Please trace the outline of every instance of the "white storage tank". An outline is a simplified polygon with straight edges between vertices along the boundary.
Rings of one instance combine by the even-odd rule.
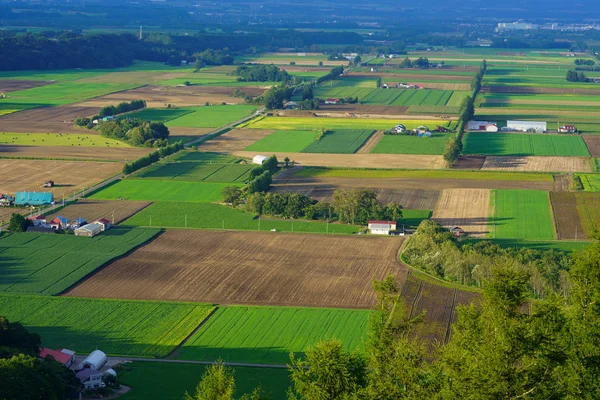
[[[255,164],[262,165],[267,159],[267,157],[262,155],[256,155],[255,157],[254,155],[253,162]]]

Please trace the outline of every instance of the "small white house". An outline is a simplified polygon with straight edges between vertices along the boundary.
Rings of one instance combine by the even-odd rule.
[[[481,131],[486,130],[486,127],[491,124],[491,122],[485,121],[469,121],[468,123],[467,130],[471,131],[475,131],[479,130]]]
[[[88,389],[92,390],[97,389],[103,387],[102,376],[103,378],[103,373],[94,369],[86,368],[76,373],[76,376],[87,391]]]
[[[82,369],[87,368],[91,369],[98,370],[107,362],[107,358],[105,353],[99,350],[95,350],[90,353],[82,363],[78,366]]]
[[[496,124],[490,123],[491,124],[487,124],[485,130],[488,132],[498,132],[498,126]]]
[[[104,226],[103,225],[96,222],[94,223],[88,224],[75,229],[74,233],[76,236],[80,236],[93,237],[99,234],[104,230]]]
[[[253,164],[256,164],[261,165],[266,161],[268,157],[261,155],[257,155],[253,157]]]
[[[368,221],[368,228],[371,234],[382,235],[389,235],[391,231],[396,230],[396,222],[392,221]]]
[[[111,226],[110,221],[104,218],[102,218],[97,220],[93,223],[101,225],[102,229],[102,231],[106,231],[106,230],[110,229]]]

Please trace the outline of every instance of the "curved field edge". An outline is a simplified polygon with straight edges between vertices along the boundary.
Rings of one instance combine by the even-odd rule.
[[[99,349],[110,355],[121,355],[147,357],[166,357],[197,328],[213,311],[214,305],[198,303],[76,298],[30,295],[14,295],[0,294],[0,314],[12,321],[22,323],[29,331],[40,334],[42,341],[42,345],[53,348],[68,348],[80,353],[84,353]]]

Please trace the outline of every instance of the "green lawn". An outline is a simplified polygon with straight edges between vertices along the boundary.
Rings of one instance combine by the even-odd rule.
[[[327,133],[318,141],[313,141],[301,151],[305,153],[329,153],[350,154],[355,153],[372,134],[373,130],[347,130],[337,129]]]
[[[109,355],[125,355],[149,357],[163,357],[167,355],[189,335],[210,313],[214,307],[210,305],[195,303],[94,299],[29,295],[0,295],[0,315],[6,316],[11,322],[20,322],[31,332],[40,334],[43,346],[53,348],[68,348],[79,353],[87,353],[99,348]]]
[[[594,192],[600,192],[600,174],[578,174],[576,175],[580,177],[583,184],[584,188],[585,191]]]
[[[422,221],[430,218],[431,214],[431,210],[402,209],[403,217],[398,221],[398,226],[405,225],[405,227],[417,227]]]
[[[39,293],[55,295],[63,291],[112,259],[120,256],[148,241],[158,234],[159,230],[155,229],[129,228],[113,228],[93,238],[81,237],[70,235],[31,233],[17,233],[0,237],[0,292]]]
[[[190,161],[209,164],[214,163],[218,164],[237,163],[243,159],[234,156],[226,155],[220,153],[204,152],[189,150],[181,151],[177,153],[171,158],[168,160],[175,161]]]
[[[3,132],[0,135],[0,144],[36,146],[77,146],[112,147],[129,148],[131,146],[124,142],[90,133],[89,135],[83,134],[39,134]]]
[[[490,204],[491,211],[490,224],[493,238],[499,238],[535,240],[551,240],[555,239],[552,213],[547,192],[535,190],[492,190]]]
[[[149,399],[172,400],[181,400],[186,392],[193,396],[197,385],[206,369],[206,365],[135,361],[124,365],[119,370],[119,382],[132,388],[129,392],[118,398],[124,400],[145,400]],[[269,368],[234,367],[234,373],[236,388],[235,395],[237,399],[244,394],[250,393],[254,388],[261,386],[271,399],[286,399],[286,391],[291,384],[288,369]]]
[[[485,180],[511,180],[554,182],[554,178],[551,174],[539,173],[524,173],[516,172],[474,171],[442,170],[397,170],[375,169],[352,169],[336,168],[314,167],[306,167],[296,173],[295,176],[304,177],[346,177],[370,179],[414,178],[433,179],[462,179]]]
[[[114,200],[120,199],[131,200],[158,201],[203,202],[217,202],[222,200],[222,191],[225,186],[240,185],[242,184],[203,182],[191,182],[171,180],[134,179],[121,180],[90,196],[91,199]]]
[[[432,137],[421,137],[409,135],[384,135],[372,151],[370,153],[389,154],[420,154],[439,155],[443,153],[445,144],[449,137],[447,134],[434,133]]]
[[[463,154],[475,154],[499,156],[580,156],[589,157],[590,154],[584,141],[580,136],[569,135],[496,133],[470,132],[465,135]]]
[[[158,163],[136,175],[136,178],[169,179],[197,182],[201,181],[210,182],[226,183],[233,182],[242,182],[249,177],[249,171],[255,166],[251,164],[208,164],[196,162],[177,162],[175,163]]]
[[[347,350],[362,350],[366,335],[370,310],[360,310],[272,307],[255,307],[234,306],[221,308],[203,326],[181,349],[178,357],[185,360],[202,360],[213,361],[219,359],[235,362],[274,363],[289,363],[289,352],[300,355],[310,346],[321,340],[335,338],[341,340]]]
[[[220,229],[243,230],[258,230],[260,225],[260,230],[267,231],[274,229],[280,232],[294,232],[327,233],[349,234],[358,232],[361,227],[336,223],[328,223],[321,221],[295,220],[288,220],[268,218],[261,218],[260,222],[254,215],[219,204],[172,202],[156,202],[125,221],[124,224],[139,226],[148,226],[170,228]]]
[[[184,108],[170,109],[167,108],[163,109],[145,109],[127,114],[123,117],[130,118],[139,118],[145,120],[157,122],[166,122],[183,116],[194,111],[193,109],[189,108]]]
[[[228,124],[234,122],[247,116],[258,107],[250,105],[221,105],[219,106],[213,106],[193,107],[187,108],[192,111],[180,117],[170,120],[166,125],[170,127],[210,128],[217,128]]]
[[[319,132],[313,131],[283,130],[278,130],[266,137],[252,144],[243,150],[249,151],[266,152],[300,152],[313,143]]]

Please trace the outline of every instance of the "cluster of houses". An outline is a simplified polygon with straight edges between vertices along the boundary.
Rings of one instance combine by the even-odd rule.
[[[83,386],[85,390],[93,390],[106,387],[102,380],[109,376],[116,377],[117,373],[111,368],[101,372],[101,368],[106,364],[107,360],[106,354],[99,350],[95,350],[88,355],[82,363],[75,365],[75,352],[68,349],[55,350],[48,348],[40,348],[40,358],[45,359],[49,356],[66,367],[72,369],[76,372],[76,376]]]
[[[497,132],[499,131],[508,132],[543,133],[548,132],[547,123],[542,121],[526,121],[508,120],[506,126],[499,128],[497,123],[486,121],[469,121],[467,130],[472,131],[476,131]],[[562,125],[558,127],[557,132],[560,133],[577,133],[578,131],[575,125],[570,124],[568,125]]]
[[[54,204],[54,198],[52,192],[17,192],[14,198],[6,194],[0,194],[0,206],[4,206],[6,207],[15,205],[20,206],[33,206],[50,205]],[[49,184],[47,182],[45,185]]]
[[[410,131],[410,132],[415,135],[419,137],[432,137],[432,133],[427,126],[422,125]],[[397,134],[401,134],[409,132],[404,124],[399,124],[397,125],[391,129],[391,132]]]
[[[111,228],[110,222],[107,219],[101,218],[89,224],[84,218],[80,218],[70,221],[63,216],[58,216],[49,221],[44,215],[28,216],[27,219],[32,223],[28,230],[29,231],[45,233],[53,233],[59,230],[68,230],[73,231],[76,236],[80,236],[93,237]]]
[[[399,230],[397,226],[397,222],[393,221],[389,221],[370,220],[368,223],[368,229],[371,234],[378,235],[398,235],[402,236],[407,235],[414,233],[414,229],[408,229],[403,226]],[[448,230],[456,237],[463,237],[466,233],[463,229],[457,226],[453,226]]]
[[[424,89],[424,86],[420,86],[415,84],[399,83],[389,85],[385,83],[381,84],[381,88],[386,89],[391,88],[410,89]]]

